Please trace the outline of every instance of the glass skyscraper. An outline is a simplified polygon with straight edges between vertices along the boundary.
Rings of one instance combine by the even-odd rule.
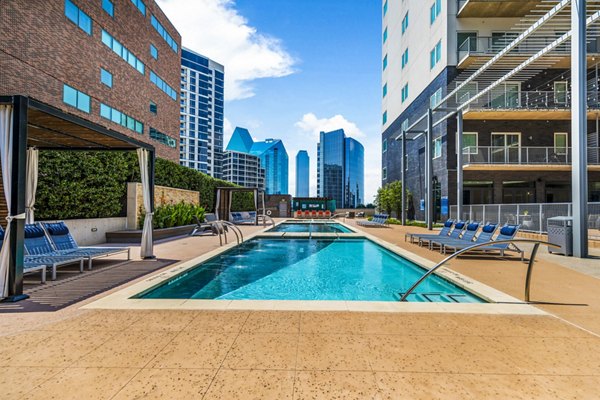
[[[321,132],[317,148],[318,160],[317,186],[318,196],[335,200],[337,208],[353,208],[364,203],[364,146],[354,139],[345,137],[345,132],[342,129],[330,132]]]
[[[310,169],[309,164],[310,159],[308,154],[306,150],[301,150],[297,153],[296,160],[296,197],[309,197],[309,173]]]
[[[265,192],[268,194],[288,194],[288,156],[282,141],[278,139],[267,139],[264,141],[254,142],[248,130],[244,128],[236,127],[230,141],[227,146],[226,150],[249,154],[260,157],[261,167],[265,172]]]
[[[223,149],[224,97],[224,67],[217,63],[188,49],[183,47],[181,65],[180,142],[180,164],[203,172],[217,178],[222,177],[221,160]]]

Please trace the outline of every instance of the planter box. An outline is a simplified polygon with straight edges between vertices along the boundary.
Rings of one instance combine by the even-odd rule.
[[[141,244],[142,230],[124,230],[122,231],[106,232],[106,239],[107,243],[122,243]],[[153,237],[154,241],[178,236],[187,235],[193,230],[196,225],[194,224],[170,228],[154,229],[153,232]]]

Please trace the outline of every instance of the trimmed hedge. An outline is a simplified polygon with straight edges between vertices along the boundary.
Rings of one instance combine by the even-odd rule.
[[[136,153],[131,152],[39,151],[39,174],[36,198],[36,219],[64,219],[121,217],[126,215],[127,182],[140,182],[139,166]],[[157,185],[196,191],[200,192],[200,205],[208,212],[213,212],[215,188],[221,186],[232,187],[236,185],[226,181],[215,179],[205,174],[170,161],[157,158],[155,166],[155,184]],[[254,208],[251,193],[234,196],[233,210],[250,210]]]

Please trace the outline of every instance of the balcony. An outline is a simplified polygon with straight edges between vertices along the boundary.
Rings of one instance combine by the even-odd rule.
[[[513,120],[518,119],[537,120],[541,119],[550,120],[563,120],[570,119],[571,111],[571,93],[564,90],[546,91],[520,91],[520,84],[516,82],[508,82],[473,101],[465,111],[465,119],[504,120]],[[600,93],[596,90],[589,90],[587,96],[589,109],[588,114],[589,118],[594,118],[600,110]],[[471,97],[473,92],[466,92],[463,94],[459,93],[456,99],[457,103],[463,103]]]
[[[465,170],[534,170],[570,171],[572,161],[571,154],[571,148],[539,147],[507,146],[478,146],[476,147],[465,147],[462,152],[463,164]],[[600,170],[600,147],[588,147],[588,164],[590,169],[596,170]]]
[[[522,17],[529,14],[535,9],[537,5],[541,4],[543,0],[498,0],[494,1],[486,0],[457,0],[458,4],[457,18],[500,17]]]
[[[490,59],[502,50],[519,36],[517,32],[507,32],[503,34],[492,36],[475,36],[469,37],[461,43],[459,43],[457,57],[458,63],[457,67],[463,69],[474,65],[478,65]],[[527,38],[507,54],[506,57],[511,57],[517,61],[524,61],[542,49],[556,40],[560,36],[535,36]],[[549,55],[556,57],[555,68],[570,68],[570,50],[571,52],[570,40],[555,48]],[[600,53],[600,45],[597,38],[591,38],[588,42],[587,49],[589,61]]]

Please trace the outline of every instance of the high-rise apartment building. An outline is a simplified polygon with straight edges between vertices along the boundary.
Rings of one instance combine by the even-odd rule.
[[[261,166],[260,157],[245,153],[233,151],[224,151],[222,161],[222,179],[234,183],[243,187],[265,189],[265,170]]]
[[[307,150],[301,150],[297,153],[296,160],[296,197],[309,197],[310,185],[310,160]]]
[[[318,197],[324,197],[335,200],[337,208],[353,208],[364,204],[364,148],[359,142],[352,138],[346,137],[344,129],[327,132],[320,132],[320,141],[317,146],[318,161],[317,186]]]
[[[252,138],[248,130],[244,128],[236,127],[225,151],[231,151],[248,154],[259,157],[261,165],[265,172],[265,190],[266,194],[288,194],[288,156],[282,141],[278,139],[269,139],[255,142]]]
[[[560,1],[537,0],[492,2],[476,0],[382,0],[382,185],[401,179],[401,146],[398,140],[403,130],[418,122],[406,137],[406,188],[412,193],[414,218],[424,219],[425,179],[425,134],[428,109],[432,109],[431,155],[433,164],[432,184],[436,219],[447,218],[450,206],[457,201],[457,168],[461,157],[464,204],[496,204],[566,202],[571,201],[571,50],[569,41],[563,42],[523,68],[522,64],[562,36],[570,23],[570,8],[563,8],[500,55],[502,51]],[[597,118],[600,109],[598,91],[598,58],[600,51],[597,28],[589,27],[588,32],[588,127],[589,201],[600,201],[600,178]],[[462,146],[457,149],[457,109],[461,110],[464,122],[461,136]],[[500,222],[518,220],[502,216]]]
[[[76,0],[30,1],[6,0],[1,4],[0,25],[4,28],[0,45],[0,96],[24,95],[40,109],[48,106],[58,114],[63,113],[74,116],[109,130],[155,146],[157,155],[175,161],[179,159],[177,147],[179,110],[180,54],[181,37],[154,0],[104,0],[90,1]],[[41,148],[55,145],[50,137],[52,130],[44,129],[41,119],[29,122],[30,138],[39,133],[49,137],[35,145]],[[68,132],[73,138],[72,145],[93,147],[100,144],[80,133]],[[51,129],[62,132],[62,127],[58,123]],[[38,112],[30,111],[30,118],[37,118]]]
[[[217,178],[221,178],[221,158],[223,150],[224,94],[224,66],[189,49],[183,48],[181,62],[181,96],[180,105],[181,109],[180,122],[180,164],[203,172]]]

